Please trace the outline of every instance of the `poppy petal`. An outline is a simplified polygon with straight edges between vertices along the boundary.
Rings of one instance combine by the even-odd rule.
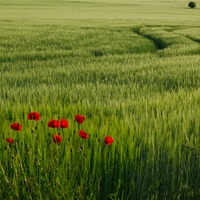
[[[84,122],[85,118],[83,115],[78,115],[80,114],[76,115],[75,114],[75,119],[78,123],[82,124]]]
[[[55,128],[60,128],[61,124],[62,123],[58,120],[53,119],[54,120],[50,120],[48,123],[48,127]]]
[[[89,138],[89,134],[87,134],[84,130],[80,130],[79,132],[79,136],[84,139],[88,139]]]
[[[14,141],[12,138],[6,138],[6,141],[11,144],[15,142]]]
[[[59,134],[55,134],[53,137],[53,142],[57,144],[60,144],[62,140],[62,138]]]
[[[30,120],[38,120],[36,121],[40,120],[40,114],[37,112],[33,112],[29,113],[27,117],[29,121]]]
[[[69,127],[68,122],[66,119],[62,118],[60,127],[63,128],[68,128]]]
[[[108,146],[110,146],[114,141],[114,139],[110,136],[106,136],[104,140],[105,144]]]
[[[22,125],[21,125],[18,123],[14,123],[10,125],[10,128],[14,130],[19,131],[22,129]]]

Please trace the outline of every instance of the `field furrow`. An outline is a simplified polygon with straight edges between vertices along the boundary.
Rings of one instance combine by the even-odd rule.
[[[186,37],[183,35],[179,34],[169,31],[165,30],[165,28],[155,27],[145,27],[140,29],[139,33],[145,37],[146,37],[154,42],[157,47],[161,54],[172,55],[194,54],[198,54],[200,51],[200,44],[193,40],[188,37]]]

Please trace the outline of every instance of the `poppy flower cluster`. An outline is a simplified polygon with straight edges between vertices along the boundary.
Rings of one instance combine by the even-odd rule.
[[[62,129],[70,127],[68,121],[64,118],[63,118],[60,120],[53,119],[48,122],[48,127],[53,128],[62,128]],[[36,120],[36,121],[40,120],[41,116],[38,112],[32,112],[28,114],[27,117],[28,120]],[[54,134],[53,137],[53,142],[57,144],[60,144],[62,141],[63,140],[61,135],[59,134]],[[83,124],[83,123],[85,119],[86,118],[82,115],[79,114],[75,115],[75,121],[79,124]],[[14,123],[10,125],[10,128],[19,132],[22,128],[22,125],[19,123]],[[104,139],[104,144],[105,142],[106,146],[110,146],[114,141],[114,139],[110,136],[106,136]],[[79,132],[79,137],[81,137],[83,139],[87,139],[91,136],[82,129]],[[10,144],[14,143],[14,140],[11,138],[6,138],[6,141]]]
[[[48,127],[55,128],[68,128],[69,127],[68,123],[69,122],[65,119],[63,117],[61,121],[57,120],[54,119],[49,121],[48,123]]]

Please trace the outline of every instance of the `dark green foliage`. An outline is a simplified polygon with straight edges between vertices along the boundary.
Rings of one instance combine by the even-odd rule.
[[[196,3],[191,1],[190,3],[189,1],[188,7],[192,8],[192,9],[196,7]]]

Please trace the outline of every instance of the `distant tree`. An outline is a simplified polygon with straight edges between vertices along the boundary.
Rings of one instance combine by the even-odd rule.
[[[190,3],[189,1],[188,7],[192,8],[192,9],[196,7],[196,3],[191,1]]]

